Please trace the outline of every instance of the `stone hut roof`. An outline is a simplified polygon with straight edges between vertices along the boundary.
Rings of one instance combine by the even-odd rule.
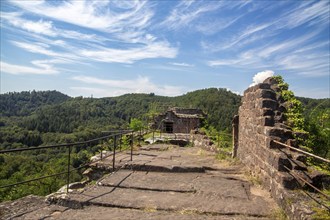
[[[198,109],[194,109],[180,108],[174,107],[176,108],[171,108],[167,111],[169,112],[173,112],[173,114],[177,116],[179,118],[203,118],[205,117],[205,113],[202,110]]]

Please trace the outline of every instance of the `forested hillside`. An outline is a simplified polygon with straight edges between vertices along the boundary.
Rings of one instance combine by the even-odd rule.
[[[50,105],[61,103],[69,99],[70,97],[66,95],[56,91],[41,91],[37,92],[33,91],[31,92],[12,92],[4,94],[1,94],[0,103],[0,113],[1,117],[6,116],[26,116],[30,114],[41,106]]]
[[[1,127],[0,132],[1,136],[0,141],[1,145],[0,149],[6,149],[23,145],[32,146],[43,144],[61,142],[59,136],[72,133],[78,137],[73,140],[90,138],[90,135],[82,135],[78,133],[86,133],[86,131],[101,131],[118,128],[127,128],[131,118],[137,118],[144,120],[151,107],[155,108],[159,112],[165,111],[169,107],[195,107],[200,108],[208,114],[208,123],[219,130],[230,129],[231,118],[237,111],[241,97],[223,89],[219,89],[211,88],[188,93],[185,95],[177,97],[167,97],[157,96],[153,94],[129,94],[117,97],[109,98],[71,98],[56,91],[12,93],[1,95]],[[49,139],[47,133],[54,133],[53,141]]]
[[[209,114],[209,124],[219,130],[230,129],[230,123],[232,115],[236,114],[240,101],[240,96],[234,94],[223,89],[206,89],[193,92],[177,97],[165,97],[152,94],[127,94],[119,97],[103,98],[73,98],[56,91],[11,93],[0,95],[0,150],[65,143],[69,143],[87,140],[103,135],[102,131],[108,131],[114,129],[128,129],[131,118],[138,118],[147,124],[150,113],[159,113],[164,111],[169,107],[199,107]],[[67,169],[67,149],[59,148],[0,155],[0,186],[61,172]],[[65,184],[66,177],[56,177],[47,179],[31,184],[25,184],[14,187],[5,188],[0,190],[0,201],[16,199],[31,193],[41,195],[49,194]],[[91,156],[101,149],[99,145],[73,147],[71,169],[76,168],[87,162]],[[71,181],[78,181],[82,179],[81,171],[72,173]]]
[[[146,121],[146,117],[150,111],[163,112],[169,107],[180,107],[199,108],[208,114],[207,124],[220,131],[231,129],[231,118],[237,113],[241,97],[224,89],[210,88],[189,92],[184,95],[176,97],[168,97],[158,96],[154,94],[127,94],[119,97],[99,98],[81,98],[83,97],[72,98],[66,95],[56,91],[50,91],[10,93],[0,95],[0,149],[4,149],[28,146],[36,146],[41,144],[60,143],[66,140],[72,141],[85,140],[91,137],[100,131],[122,128],[127,128],[131,118],[137,118]],[[330,103],[329,99],[312,99],[297,97],[304,105],[304,115],[306,119],[306,126],[314,127],[319,124],[320,116],[324,121],[330,108]]]

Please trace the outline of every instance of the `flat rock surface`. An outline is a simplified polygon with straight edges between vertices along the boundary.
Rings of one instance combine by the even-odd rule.
[[[154,145],[149,149],[146,145],[140,151],[134,151],[133,162],[126,153],[117,154],[116,163],[117,170],[101,178],[96,184],[86,187],[82,190],[70,193],[51,196],[52,204],[48,204],[36,198],[36,205],[24,210],[17,209],[11,219],[136,219],[271,219],[270,215],[277,207],[266,192],[248,182],[243,174],[242,167],[238,165],[232,167],[227,163],[217,161],[214,154],[194,147],[187,147],[183,148],[166,145]],[[93,165],[112,168],[112,156],[102,161]],[[6,217],[11,216],[7,213]]]

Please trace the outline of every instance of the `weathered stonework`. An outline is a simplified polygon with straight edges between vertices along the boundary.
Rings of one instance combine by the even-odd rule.
[[[198,109],[171,108],[169,109],[165,113],[158,115],[155,119],[154,123],[152,126],[153,129],[160,130],[163,132],[168,133],[184,133],[189,134],[191,130],[193,130],[201,127],[202,123],[202,119],[206,117],[206,115],[202,110]]]
[[[276,83],[273,79],[269,78],[262,83],[249,88],[245,91],[239,111],[239,115],[233,121],[233,136],[234,138],[233,155],[237,156],[251,171],[255,175],[259,176],[262,181],[263,187],[269,190],[272,196],[287,212],[293,219],[307,219],[312,212],[303,208],[302,204],[295,205],[289,204],[285,201],[291,200],[293,195],[291,190],[295,189],[300,186],[297,180],[287,170],[295,173],[307,170],[304,163],[307,159],[303,155],[292,152],[271,141],[276,140],[297,148],[297,143],[294,139],[293,131],[288,128],[284,123],[285,119],[284,113],[286,109],[281,98],[276,92],[278,89]]]

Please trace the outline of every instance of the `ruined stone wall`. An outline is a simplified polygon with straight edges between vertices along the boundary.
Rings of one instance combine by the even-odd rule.
[[[285,104],[281,102],[282,99],[275,92],[277,87],[276,83],[270,78],[263,83],[256,85],[247,89],[244,93],[239,111],[239,118],[233,119],[234,138],[236,142],[233,155],[236,155],[250,170],[253,174],[259,177],[262,183],[263,187],[269,190],[273,198],[283,207],[294,216],[299,219],[304,215],[302,211],[303,207],[290,207],[287,201],[293,197],[292,190],[299,186],[296,181],[289,173],[287,169],[293,172],[299,172],[307,169],[304,163],[305,157],[282,148],[271,140],[276,140],[289,145],[294,146],[296,142],[293,137],[293,132],[283,123],[284,119]]]
[[[200,127],[200,119],[198,118],[175,118],[174,121],[173,128],[173,132],[176,133],[190,133],[191,130],[195,129]]]
[[[189,134],[191,130],[202,127],[201,126],[201,118],[197,117],[189,117],[189,115],[185,116],[179,117],[172,111],[168,111],[164,114],[162,114],[155,118],[155,124],[153,125],[153,129],[159,129],[163,131],[161,132],[166,132],[165,123],[166,122],[172,122],[173,124],[173,133],[184,133]],[[187,111],[191,111],[189,108]]]

